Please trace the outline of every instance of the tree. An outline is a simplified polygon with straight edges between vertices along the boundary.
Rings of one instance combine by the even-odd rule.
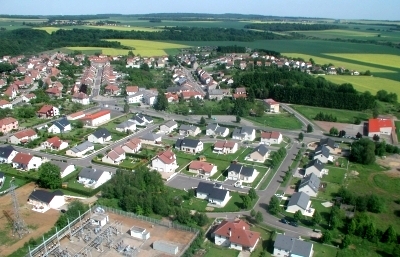
[[[263,216],[261,212],[259,211],[258,210],[255,216],[255,221],[258,223],[262,223],[263,221]]]
[[[296,222],[300,220],[302,218],[302,214],[300,210],[299,210],[295,212],[293,217]]]
[[[249,196],[247,195],[243,195],[242,198],[243,206],[242,204],[243,209],[247,209],[249,208],[251,204],[251,200]]]
[[[351,219],[351,220],[347,227],[347,232],[349,235],[353,235],[355,232],[357,228],[357,226],[356,221],[353,219]]]
[[[338,129],[334,127],[332,127],[329,132],[329,134],[333,136],[337,136],[339,133]]]
[[[372,116],[374,117],[372,118],[377,118],[379,115],[379,111],[377,106],[375,106],[373,110]]]
[[[311,124],[308,124],[307,127],[307,133],[309,133],[313,132],[313,128]]]
[[[165,111],[168,107],[168,101],[165,95],[162,91],[159,91],[157,98],[157,100],[155,104],[154,105],[154,109],[160,111]]]
[[[38,185],[43,188],[54,189],[61,188],[62,181],[61,176],[60,168],[56,165],[49,162],[46,162],[39,167],[38,172],[39,172]]]
[[[361,139],[362,137],[362,135],[359,131],[356,135],[357,140],[358,139]]]
[[[330,242],[332,239],[332,235],[330,231],[329,230],[325,230],[322,234],[321,241],[324,243],[330,243]]]
[[[250,212],[250,216],[254,218],[256,214],[256,212],[253,208]]]
[[[346,131],[342,130],[340,132],[339,130],[339,135],[338,136],[342,138],[343,137],[346,135]]]
[[[204,117],[202,116],[200,120],[200,124],[203,125],[207,124],[206,123],[206,121]]]
[[[212,118],[212,114],[209,112],[207,115],[209,120],[210,119]]]
[[[128,104],[126,103],[124,106],[124,113],[129,113],[130,112],[130,108]]]
[[[375,237],[377,232],[376,229],[375,224],[372,222],[371,222],[367,224],[365,232],[365,236],[368,240],[372,241]]]
[[[367,197],[367,207],[368,211],[375,213],[379,213],[382,211],[383,207],[383,199],[374,194],[372,194]]]
[[[241,121],[241,117],[240,116],[236,116],[236,123],[240,123]]]
[[[393,249],[392,254],[393,257],[400,257],[400,244],[396,244]]]
[[[348,247],[351,243],[351,240],[349,235],[345,235],[345,236],[342,241],[341,248],[344,249]]]
[[[377,142],[381,139],[380,138],[379,135],[375,134],[374,133],[373,140]]]
[[[383,233],[382,238],[382,242],[389,243],[393,243],[397,242],[397,234],[392,225],[389,225],[388,229]]]
[[[375,146],[374,142],[367,138],[363,138],[359,140],[352,143],[352,145],[350,155],[350,160],[359,163],[367,165],[375,162]]]
[[[149,65],[147,63],[143,63],[140,67],[140,69],[141,69],[148,72],[150,71]]]
[[[354,121],[354,124],[358,125],[361,124],[361,119],[358,117],[356,117]]]
[[[279,197],[273,196],[272,196],[269,203],[268,208],[268,212],[274,215],[279,213],[281,211],[280,202],[278,198]]]
[[[318,211],[316,210],[315,209],[312,219],[313,224],[320,224],[322,221],[322,217]]]
[[[301,131],[298,136],[299,141],[302,141],[304,139],[304,135]]]
[[[83,128],[84,124],[82,120],[78,120],[78,122],[77,120],[75,124],[76,128]]]
[[[248,192],[248,196],[249,196],[251,200],[255,200],[257,198],[257,194],[254,188],[250,188],[250,190]]]

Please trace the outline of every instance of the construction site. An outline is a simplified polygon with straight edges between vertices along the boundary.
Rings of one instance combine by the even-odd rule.
[[[187,248],[196,237],[198,233],[197,229],[175,224],[169,221],[157,220],[117,210],[104,207],[93,207],[73,221],[69,221],[68,225],[60,230],[54,235],[48,239],[34,249],[30,249],[28,256],[32,257],[53,256],[61,257],[106,256],[141,256],[145,257],[158,256],[179,256],[183,254]]]

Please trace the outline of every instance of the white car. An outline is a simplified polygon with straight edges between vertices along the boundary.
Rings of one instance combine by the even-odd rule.
[[[242,183],[239,181],[238,181],[234,183],[234,187],[243,188]]]

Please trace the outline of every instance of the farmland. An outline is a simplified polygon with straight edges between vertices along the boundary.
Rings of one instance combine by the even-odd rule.
[[[398,55],[384,54],[371,54],[367,53],[363,54],[351,54],[348,53],[344,54],[327,54],[325,55],[336,57],[343,58],[354,61],[359,61],[367,63],[380,65],[395,68],[400,68],[400,56]]]
[[[166,55],[174,53],[178,53],[179,49],[186,48],[190,47],[190,46],[183,44],[178,44],[165,42],[161,42],[145,40],[140,40],[118,39],[111,39],[107,41],[117,41],[121,43],[122,45],[132,47],[135,49],[132,51],[136,54],[140,54],[142,56],[159,56]]]
[[[95,54],[93,53],[99,52],[106,55],[127,55],[129,50],[120,49],[112,48],[93,47],[92,47],[67,47],[66,49],[74,51],[76,50],[78,51],[82,51],[82,53],[91,54]]]

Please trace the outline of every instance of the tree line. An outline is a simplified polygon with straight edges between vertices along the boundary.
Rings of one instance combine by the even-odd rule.
[[[244,26],[244,28],[249,29],[254,29],[268,31],[303,31],[320,30],[324,30],[339,29],[344,27],[342,26],[326,24],[313,24],[291,23],[254,23],[252,24],[248,24]]]

